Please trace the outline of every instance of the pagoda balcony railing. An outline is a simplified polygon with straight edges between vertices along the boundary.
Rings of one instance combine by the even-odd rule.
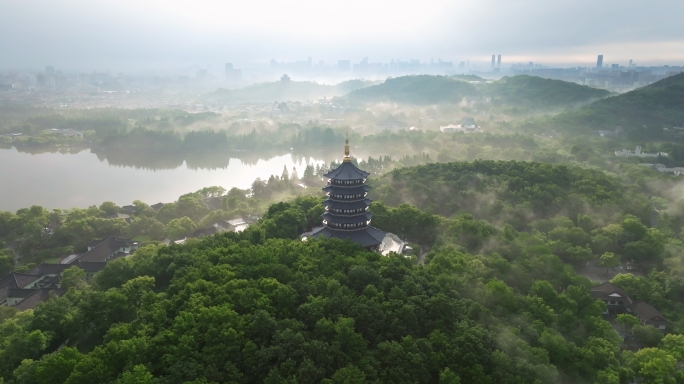
[[[349,231],[353,231],[361,229],[366,228],[370,225],[371,220],[364,222],[349,224],[339,224],[326,221],[328,220],[323,220],[323,224],[328,227],[335,230]]]
[[[324,208],[328,213],[339,216],[354,216],[364,214],[368,212],[369,207],[364,208],[355,210],[347,210],[350,211],[354,211],[352,212],[340,212],[343,210],[331,209],[328,207]]]
[[[365,200],[366,196],[367,196],[367,192],[362,193],[364,194],[350,195],[344,195],[332,194],[331,192],[327,192],[326,195],[334,201],[341,201],[348,202]],[[347,197],[347,196],[351,196],[352,197]]]
[[[363,178],[365,179],[346,180],[342,180],[328,179],[327,181],[329,185],[332,185],[342,187],[356,187],[362,185],[364,185],[367,179]]]

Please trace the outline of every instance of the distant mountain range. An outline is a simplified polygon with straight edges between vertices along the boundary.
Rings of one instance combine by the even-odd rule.
[[[229,100],[241,102],[264,102],[317,100],[318,98],[340,96],[361,88],[369,86],[378,83],[373,81],[359,80],[348,80],[335,85],[320,84],[315,82],[299,81],[280,81],[254,84],[243,88],[231,90],[225,89],[220,89],[214,92],[203,95],[203,98]]]
[[[565,128],[603,129],[614,129],[617,125],[626,128],[638,128],[659,129],[663,127],[680,126],[684,125],[684,73],[669,77],[655,83],[626,93],[596,101],[575,111],[569,111],[556,116],[552,121],[554,126]]]
[[[606,90],[594,88],[570,82],[542,78],[534,76],[520,75],[521,76],[508,77],[486,84],[482,88],[482,94],[491,97],[494,104],[504,104],[514,106],[522,106],[537,109],[574,106],[574,105],[609,96],[610,92]]]
[[[475,86],[469,83],[444,76],[419,75],[390,78],[380,84],[353,91],[344,97],[353,103],[380,102],[384,101],[419,105],[441,103],[457,103],[467,96],[475,96],[479,94]]]
[[[351,102],[379,102],[386,101],[415,104],[458,103],[465,97],[490,97],[493,104],[502,104],[537,109],[572,106],[581,103],[608,96],[610,92],[573,83],[530,76],[505,77],[495,81],[488,81],[473,75],[445,76],[416,75],[388,79],[383,83],[353,91],[345,97]]]

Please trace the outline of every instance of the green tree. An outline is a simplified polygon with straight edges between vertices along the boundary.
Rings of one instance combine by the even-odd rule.
[[[461,384],[460,377],[455,373],[448,368],[445,368],[439,375],[439,384]]]
[[[288,238],[293,239],[298,237],[303,232],[306,227],[307,221],[305,215],[301,210],[294,208],[290,208],[274,214],[263,221],[262,225],[265,230],[267,238]]]
[[[366,383],[366,377],[364,373],[360,369],[355,366],[351,364],[347,366],[339,369],[332,375],[332,382],[335,384],[361,384]]]
[[[635,353],[629,361],[629,365],[635,373],[635,377],[643,379],[646,383],[653,383],[672,384],[676,383],[675,377],[677,360],[665,351],[657,348],[644,348]]]
[[[0,252],[0,276],[4,276],[9,273],[14,269],[14,258],[13,251],[9,249],[2,249]]]
[[[678,362],[684,360],[684,335],[676,334],[668,334],[662,339],[661,344],[661,348],[667,352],[674,357]]]
[[[61,278],[61,287],[65,289],[73,288],[82,288],[86,283],[86,272],[78,266],[74,266],[63,270]]]
[[[620,265],[620,261],[619,259],[614,253],[610,252],[606,252],[600,257],[598,262],[597,265],[604,267],[606,267],[606,274],[608,274],[609,269],[612,269],[619,266]]]
[[[616,322],[622,325],[625,331],[630,330],[635,326],[640,324],[640,322],[634,315],[628,314],[619,314],[616,318]]]
[[[167,224],[165,228],[167,237],[173,240],[182,238],[193,232],[197,229],[195,223],[188,217],[180,217],[182,218],[172,220]]]
[[[76,365],[81,361],[83,357],[75,348],[65,347],[55,353],[47,355],[39,362],[35,372],[35,378],[38,383],[53,384],[60,384],[65,382],[70,375]]]
[[[154,383],[153,376],[147,369],[144,365],[135,365],[131,371],[124,372],[122,376],[116,381],[116,384],[150,384]]]
[[[632,328],[632,332],[636,340],[637,340],[647,347],[654,347],[658,346],[664,335],[662,331],[649,325],[634,325]]]
[[[118,212],[119,208],[115,203],[107,201],[107,202],[102,203],[99,208],[99,210],[103,211],[107,215],[109,216],[114,215]]]

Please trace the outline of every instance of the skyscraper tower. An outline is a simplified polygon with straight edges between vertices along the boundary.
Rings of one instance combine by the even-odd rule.
[[[596,66],[598,69],[602,68],[603,62],[603,55],[598,55],[597,62],[597,66]]]
[[[492,55],[491,60],[491,68],[494,69],[495,67],[495,55]]]
[[[499,68],[500,70],[501,66],[501,54],[499,54],[497,58],[497,68]]]

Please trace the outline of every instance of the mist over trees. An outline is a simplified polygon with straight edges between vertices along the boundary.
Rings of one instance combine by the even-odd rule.
[[[134,238],[143,245],[134,255],[112,261],[92,279],[76,267],[61,276],[65,291],[24,312],[0,306],[0,382],[25,383],[255,383],[633,383],[684,383],[684,261],[682,181],[643,164],[684,165],[684,145],[679,137],[661,128],[682,118],[681,74],[622,95],[581,85],[523,75],[491,81],[470,75],[448,77],[423,75],[391,78],[378,84],[357,80],[332,86],[305,82],[276,82],[202,95],[201,113],[172,109],[113,109],[57,110],[0,106],[0,132],[23,132],[26,138],[3,137],[2,145],[28,151],[89,149],[112,164],[156,169],[223,166],[236,157],[249,164],[276,153],[296,157],[341,149],[347,130],[352,143],[352,162],[370,173],[372,225],[400,236],[413,248],[414,254],[383,256],[342,241],[301,240],[299,235],[322,223],[324,174],[340,163],[308,164],[302,169],[278,166],[277,174],[254,180],[249,189],[206,187],[154,208],[138,200],[124,210],[111,201],[81,209],[51,210],[38,206],[0,213],[0,273],[25,272],[39,264],[84,251],[91,240],[111,236]],[[591,297],[592,286],[608,280],[635,300],[650,303],[669,322],[664,332],[627,313],[606,318],[607,304]],[[188,236],[221,220],[248,216],[260,218],[246,230],[193,239]],[[484,133],[444,133],[438,127],[472,116]],[[638,145],[648,152],[668,152],[668,156],[616,158],[613,151]],[[379,132],[376,124],[398,119],[414,130]],[[83,137],[68,138],[44,131],[51,128],[83,130]],[[322,94],[338,97],[320,103],[301,100]],[[597,129],[625,128],[600,138]],[[221,104],[230,110],[211,111]]]

